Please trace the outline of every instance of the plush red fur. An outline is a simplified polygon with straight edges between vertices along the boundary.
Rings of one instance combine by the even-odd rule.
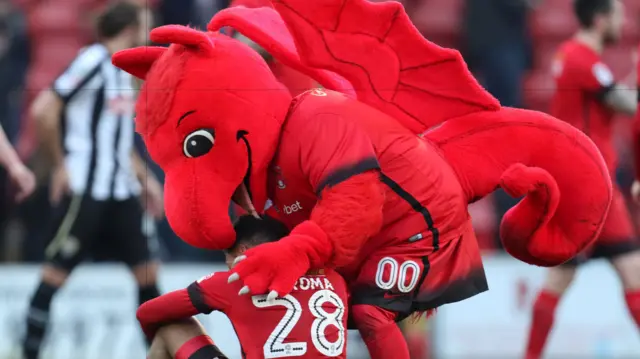
[[[569,125],[550,116],[538,112],[505,108],[499,111],[472,114],[451,120],[425,135],[429,139],[442,149],[444,155],[459,176],[469,202],[487,196],[499,186],[514,197],[526,197],[506,214],[502,221],[500,233],[506,250],[515,257],[528,263],[544,266],[556,265],[569,259],[594,241],[602,227],[611,201],[612,185],[605,163],[596,147],[583,133]]]
[[[359,250],[366,240],[379,232],[383,221],[382,210],[385,199],[384,191],[377,172],[367,172],[355,176],[333,187],[326,188],[321,194],[321,199],[313,210],[311,220],[318,224],[328,235],[334,248],[330,262],[332,266],[340,267],[349,263],[355,258]]]

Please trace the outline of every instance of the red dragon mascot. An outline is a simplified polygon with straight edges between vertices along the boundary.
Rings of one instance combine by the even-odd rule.
[[[401,5],[395,2],[371,3],[364,0],[275,0],[273,8],[230,8],[213,17],[207,33],[180,26],[163,26],[151,32],[153,42],[171,44],[169,48],[147,47],[118,52],[113,59],[115,65],[146,81],[137,104],[137,125],[151,156],[166,173],[166,212],[171,226],[185,242],[200,248],[224,249],[233,245],[234,231],[226,210],[231,199],[251,213],[262,212],[268,199],[291,230],[289,237],[251,249],[232,270],[252,294],[286,295],[299,277],[312,268],[337,267],[351,286],[351,315],[371,352],[392,344],[396,359],[405,356],[393,331],[395,319],[471,297],[488,289],[466,205],[502,187],[511,196],[524,198],[503,217],[500,234],[506,250],[518,260],[541,266],[554,266],[568,260],[594,241],[601,228],[611,200],[611,180],[598,150],[586,136],[564,123],[542,113],[503,107],[473,79],[459,53],[426,41],[412,25]],[[265,49],[279,61],[317,80],[327,90],[312,90],[292,99],[259,55],[246,46],[216,31],[231,25]]]

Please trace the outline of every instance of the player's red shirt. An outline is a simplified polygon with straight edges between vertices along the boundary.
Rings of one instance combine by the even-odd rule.
[[[615,113],[603,103],[604,95],[615,86],[615,80],[608,66],[602,62],[601,56],[594,50],[577,40],[569,40],[561,45],[554,60],[553,69],[556,84],[556,88],[551,105],[551,115],[569,123],[581,130],[591,138],[600,150],[610,171],[615,171],[617,159],[615,149],[612,142],[612,121]]]
[[[243,358],[258,359],[301,357],[315,359],[331,357],[346,359],[347,323],[347,292],[346,285],[342,277],[332,270],[325,270],[316,275],[306,275],[300,278],[290,294],[267,302],[266,295],[250,296],[239,296],[238,292],[244,285],[239,281],[227,284],[230,272],[221,272],[215,273],[196,282],[189,287],[189,296],[194,305],[200,312],[208,313],[214,310],[220,311],[227,315],[235,330],[242,348]]]
[[[268,189],[279,219],[291,228],[308,219],[321,191],[326,187],[335,185],[355,175],[372,170],[379,170],[387,192],[384,208],[383,228],[379,234],[368,240],[350,269],[341,271],[348,281],[357,270],[360,263],[375,251],[386,246],[394,246],[412,241],[423,240],[437,250],[439,243],[460,237],[458,230],[468,220],[466,203],[457,176],[433,146],[376,109],[335,92],[316,89],[297,97],[283,128],[278,152],[270,170]],[[450,238],[440,238],[440,232],[450,232]]]

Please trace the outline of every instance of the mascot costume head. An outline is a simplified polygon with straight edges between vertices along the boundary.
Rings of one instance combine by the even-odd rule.
[[[601,228],[611,200],[611,181],[599,152],[588,138],[566,124],[539,113],[503,108],[472,77],[458,52],[440,47],[425,40],[413,26],[399,3],[370,3],[364,0],[276,0],[273,8],[250,9],[238,7],[222,11],[213,18],[206,33],[179,26],[164,26],[151,31],[152,42],[172,44],[169,48],[145,47],[118,52],[113,59],[115,65],[146,81],[137,106],[137,129],[142,134],[151,156],[166,173],[166,210],[171,227],[187,243],[201,248],[224,249],[232,245],[234,236],[227,210],[230,199],[252,212],[263,210],[267,197],[267,168],[277,149],[280,131],[292,101],[288,93],[276,80],[261,57],[248,47],[217,32],[221,27],[232,26],[267,50],[280,61],[314,78],[326,88],[346,93],[392,117],[411,131],[437,145],[458,175],[468,203],[481,198],[501,186],[511,195],[526,197],[503,218],[501,233],[506,249],[519,260],[538,265],[556,265],[570,259],[594,241]]]

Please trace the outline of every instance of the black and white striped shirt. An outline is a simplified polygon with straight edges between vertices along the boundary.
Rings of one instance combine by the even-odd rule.
[[[69,174],[71,191],[75,194],[88,194],[96,200],[116,199],[121,200],[140,194],[140,189],[131,160],[134,137],[133,111],[136,92],[130,75],[112,65],[108,50],[102,44],[95,44],[83,49],[72,63],[54,82],[53,89],[64,102],[61,131],[66,165]]]

